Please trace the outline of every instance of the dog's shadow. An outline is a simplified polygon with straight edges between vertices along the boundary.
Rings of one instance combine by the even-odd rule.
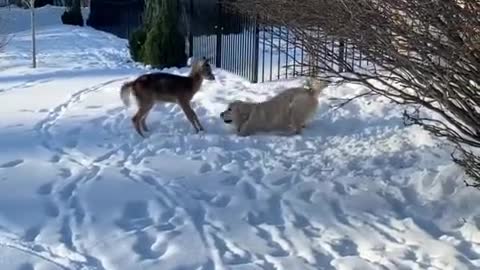
[[[157,119],[153,120],[149,123],[147,123],[149,130],[150,131],[145,133],[145,137],[150,137],[157,134],[165,136],[173,136],[180,135],[184,136],[193,135],[210,135],[225,136],[236,135],[234,129],[226,124],[220,119],[215,119],[212,117],[200,120],[205,130],[197,133],[196,134],[195,130],[187,120],[179,119],[173,126],[162,124],[163,121]]]

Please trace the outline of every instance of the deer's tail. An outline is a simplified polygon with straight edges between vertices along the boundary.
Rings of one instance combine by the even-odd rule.
[[[130,99],[131,93],[133,89],[134,82],[132,81],[131,81],[123,84],[120,91],[120,96],[122,101],[126,107],[129,107],[130,105]]]

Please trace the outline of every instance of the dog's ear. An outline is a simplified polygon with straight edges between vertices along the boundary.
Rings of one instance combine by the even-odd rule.
[[[242,123],[247,121],[249,119],[251,111],[249,106],[246,104],[240,101],[235,102],[236,112],[237,113],[242,122]]]
[[[248,136],[250,132],[249,133],[249,128],[250,124],[249,123],[251,120],[251,107],[247,104],[243,102],[238,102],[236,106],[236,112],[238,115],[237,130],[237,134],[240,136]]]

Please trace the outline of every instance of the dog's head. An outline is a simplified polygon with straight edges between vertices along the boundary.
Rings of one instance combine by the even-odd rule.
[[[225,123],[229,124],[233,123],[237,125],[241,123],[242,123],[248,119],[250,112],[250,108],[247,103],[240,101],[235,101],[231,103],[230,103],[225,111],[220,114],[220,116],[223,120]]]

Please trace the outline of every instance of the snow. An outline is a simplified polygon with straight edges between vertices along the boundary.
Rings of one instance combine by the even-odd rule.
[[[3,27],[0,27],[0,34],[3,34],[7,33],[11,34],[23,31],[29,30],[31,25],[30,9],[25,9],[21,8],[11,5],[10,8],[6,7],[0,8],[0,25]],[[36,20],[36,26],[41,29],[54,25],[57,25],[61,24],[61,15],[65,12],[65,7],[53,6],[48,5],[41,8],[37,8],[35,11]],[[87,8],[82,8],[82,14],[85,21],[87,17],[88,19],[89,9]]]
[[[38,29],[39,69],[29,69],[29,31],[13,27],[9,30],[13,38],[4,52],[0,53],[0,248],[0,269],[15,270],[98,269],[233,270],[278,269],[292,270],[301,269],[478,269],[480,265],[480,196],[478,191],[463,186],[463,172],[450,161],[449,148],[416,127],[403,127],[401,109],[380,98],[359,99],[339,110],[332,110],[330,97],[344,97],[363,90],[357,85],[330,86],[319,99],[321,105],[313,122],[303,135],[291,137],[264,135],[238,138],[220,120],[219,113],[234,99],[261,101],[288,87],[302,85],[302,79],[255,84],[222,70],[215,70],[216,82],[205,82],[201,91],[193,100],[193,106],[206,130],[203,134],[196,134],[177,105],[158,105],[147,121],[153,130],[145,140],[135,134],[130,119],[135,110],[124,108],[119,98],[119,89],[122,83],[150,70],[129,61],[125,40],[88,28],[64,26],[56,23]],[[170,69],[165,72],[187,75],[189,69]],[[48,7],[42,11],[57,14],[54,8]]]

